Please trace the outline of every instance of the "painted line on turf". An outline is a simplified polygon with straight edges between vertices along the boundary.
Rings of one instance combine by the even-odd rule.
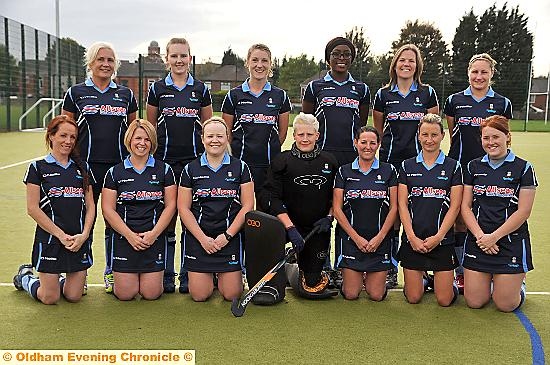
[[[513,312],[518,318],[530,337],[532,356],[532,365],[545,365],[545,358],[543,345],[540,337],[537,331],[531,322],[525,314],[520,310],[522,309],[518,309]]]
[[[41,159],[45,157],[46,156],[40,156],[38,157],[37,157],[23,161],[8,165],[0,167],[0,170],[8,169],[9,168],[18,166],[24,164]]]

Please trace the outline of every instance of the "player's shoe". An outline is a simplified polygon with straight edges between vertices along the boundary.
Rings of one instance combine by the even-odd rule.
[[[462,274],[457,274],[454,280],[459,291],[459,293],[463,295],[464,293],[464,275]]]
[[[337,270],[332,270],[327,273],[329,277],[329,282],[328,287],[332,289],[336,289],[340,290],[342,286],[343,278],[341,269],[335,269]]]
[[[424,292],[426,293],[435,291],[434,290],[434,276],[425,272],[423,274],[423,280]]]
[[[20,265],[20,266],[17,273],[13,278],[13,283],[16,289],[19,290],[23,290],[22,282],[22,278],[27,275],[33,275],[33,268],[32,264],[22,264],[24,265]]]
[[[184,293],[189,293],[188,284],[188,273],[186,272],[181,272],[179,275],[178,279],[180,283],[179,288],[179,293],[186,294]]]
[[[165,273],[164,276],[163,281],[164,293],[174,293],[175,291],[175,279],[176,273]]]
[[[113,293],[114,281],[114,276],[112,272],[108,272],[104,274],[105,293],[111,294]]]
[[[86,275],[85,282],[84,281],[82,296],[86,296],[87,295],[88,287],[88,275]]]
[[[388,272],[386,280],[386,288],[388,289],[392,289],[397,287],[398,285],[398,275],[397,270],[393,269],[390,269]]]

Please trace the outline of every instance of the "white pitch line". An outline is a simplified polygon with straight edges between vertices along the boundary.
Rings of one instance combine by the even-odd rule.
[[[527,295],[550,295],[550,292],[544,292],[538,291],[540,292],[527,292]],[[13,283],[0,283],[0,287],[13,287]],[[104,287],[104,284],[96,284],[88,283],[88,287]],[[396,291],[402,291],[402,289],[390,289],[389,291],[393,292]]]
[[[41,156],[37,157],[23,161],[8,165],[0,167],[0,170],[2,170],[17,166],[24,164],[41,159],[45,157],[46,156]]]

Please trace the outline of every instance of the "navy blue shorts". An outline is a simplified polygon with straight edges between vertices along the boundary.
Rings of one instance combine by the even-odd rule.
[[[78,252],[71,252],[55,239],[52,243],[35,242],[33,246],[32,257],[32,264],[38,272],[58,274],[63,273],[71,273],[86,270],[92,266],[93,260],[91,245],[91,238],[89,238],[82,246]]]
[[[234,236],[232,240],[224,247],[219,251],[213,254],[208,254],[196,239],[186,228],[182,233],[182,245],[184,254],[183,261],[183,265],[184,269],[191,272],[214,273],[218,273],[238,271],[242,270],[242,234],[240,233]],[[210,237],[216,237],[218,234],[211,234],[204,232]]]
[[[163,271],[165,267],[165,260],[167,248],[167,240],[165,235],[159,236],[153,245],[147,249],[142,251],[135,251],[124,237],[116,232],[112,234],[113,244],[112,270],[116,272],[129,273],[146,273]]]
[[[511,243],[505,238],[500,240],[497,244],[499,247],[499,252],[495,255],[490,255],[486,254],[479,248],[471,235],[468,235],[465,246],[463,267],[467,269],[485,273],[498,274],[506,274],[525,273],[533,269],[530,240],[530,237],[514,239]]]
[[[336,244],[341,246],[341,254],[338,260],[338,267],[351,269],[360,272],[377,272],[390,270],[393,266],[391,262],[391,240],[387,239],[383,241],[375,252],[371,253],[362,253],[351,238],[345,237],[341,237],[337,235],[336,238]]]
[[[408,240],[403,237],[401,246],[398,255],[402,267],[406,269],[422,271],[447,271],[454,270],[459,264],[459,262],[455,252],[454,245],[439,245],[429,252],[424,254],[414,251]]]

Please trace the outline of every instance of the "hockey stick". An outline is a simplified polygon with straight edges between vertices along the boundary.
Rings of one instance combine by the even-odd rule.
[[[285,263],[293,257],[295,253],[295,249],[290,249],[286,254],[281,260],[258,281],[254,287],[249,290],[241,300],[237,299],[233,299],[231,309],[232,314],[236,317],[241,317],[244,313],[248,304],[252,299],[261,289],[268,282],[276,275],[279,269],[285,265]],[[314,227],[310,232],[304,239],[304,242],[307,242],[309,238],[319,230],[319,227]]]

